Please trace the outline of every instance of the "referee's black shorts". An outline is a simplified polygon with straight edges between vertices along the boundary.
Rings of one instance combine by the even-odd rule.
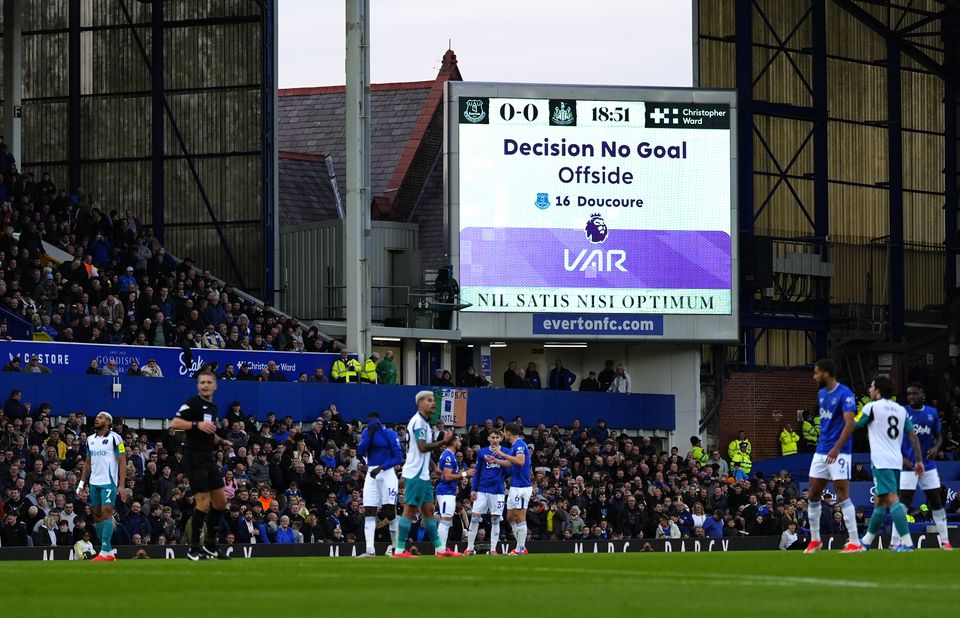
[[[219,465],[216,460],[215,454],[211,451],[198,451],[184,448],[183,464],[185,473],[190,483],[191,490],[195,493],[204,493],[223,488],[224,484]]]

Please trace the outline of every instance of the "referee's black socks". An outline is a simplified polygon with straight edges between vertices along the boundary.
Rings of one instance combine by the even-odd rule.
[[[203,527],[209,516],[208,513],[195,508],[191,520],[191,547],[194,549],[199,550]]]
[[[207,533],[205,541],[205,545],[210,548],[214,548],[217,546],[218,528],[222,515],[225,511],[216,509],[211,505],[206,515],[206,525]]]

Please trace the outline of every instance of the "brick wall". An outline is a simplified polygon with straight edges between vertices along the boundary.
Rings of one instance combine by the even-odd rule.
[[[738,372],[726,383],[720,415],[720,447],[722,455],[726,457],[726,447],[739,430],[744,430],[753,445],[753,461],[780,456],[779,435],[785,423],[790,422],[797,433],[801,435],[800,426],[796,419],[797,409],[807,409],[813,411],[817,410],[817,389],[810,370],[794,371],[784,370],[761,372]],[[779,410],[783,413],[780,419],[775,418],[774,412]]]

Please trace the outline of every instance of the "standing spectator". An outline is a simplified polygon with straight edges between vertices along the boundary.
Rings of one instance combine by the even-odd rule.
[[[780,434],[779,439],[782,457],[784,456],[796,454],[798,449],[799,435],[794,432],[792,425],[788,423],[783,428]]]
[[[738,433],[736,438],[729,443],[728,448],[728,454],[732,461],[735,454],[742,450],[745,451],[748,456],[752,453],[752,446],[744,431],[740,430]],[[741,443],[743,447],[741,450]]]
[[[202,336],[202,345],[204,349],[223,349],[227,346],[222,335],[218,332],[213,324],[208,324]]]
[[[600,386],[596,376],[596,372],[591,370],[586,378],[582,379],[579,387],[579,391],[584,392],[597,392],[600,390]]]
[[[815,419],[809,410],[803,410],[802,432],[804,440],[804,450],[810,452],[814,451],[818,442],[820,434],[820,420],[819,413]]]
[[[151,377],[160,378],[164,377],[161,369],[157,363],[156,359],[149,359],[147,363],[141,370],[141,375],[145,377]]]
[[[385,354],[383,359],[377,364],[376,369],[379,384],[393,385],[397,384],[397,368],[393,360],[393,350],[388,350]]]
[[[503,384],[504,388],[513,389],[521,386],[519,377],[517,373],[517,366],[516,361],[508,361],[508,366],[503,375]]]
[[[373,384],[377,384],[377,364],[380,358],[379,354],[373,351],[364,363],[360,375],[360,380],[362,383]]]
[[[3,413],[7,420],[11,422],[24,419],[28,413],[26,406],[22,402],[22,395],[21,391],[14,389],[11,392],[9,397],[4,404]]]
[[[114,294],[108,294],[106,299],[98,305],[98,316],[104,319],[108,325],[117,322],[123,323],[125,312],[123,304]]]
[[[625,369],[622,363],[618,363],[616,367],[616,371],[612,382],[607,392],[629,394],[631,391],[631,383],[629,374]]]
[[[549,387],[553,390],[557,390],[570,391],[572,385],[576,379],[576,375],[571,371],[564,367],[561,360],[557,359],[555,362],[555,367],[551,371],[549,381]]]
[[[131,286],[136,287],[136,279],[134,276],[134,270],[132,266],[128,266],[126,269],[125,274],[119,277],[118,282],[118,287],[121,295],[125,294],[131,291]]]
[[[600,373],[598,377],[599,389],[602,392],[608,392],[616,374],[614,370],[614,364],[612,360],[607,360],[605,363],[605,367]]]
[[[353,383],[357,382],[362,368],[357,360],[349,357],[349,353],[346,347],[343,347],[340,352],[340,358],[334,361],[331,371],[331,376],[334,382],[341,383]]]
[[[542,382],[538,372],[536,362],[529,362],[525,372],[525,378],[530,385],[530,388],[535,389],[542,389]]]

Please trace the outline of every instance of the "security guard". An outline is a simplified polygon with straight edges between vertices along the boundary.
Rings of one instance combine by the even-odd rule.
[[[747,451],[748,443],[744,442],[739,445],[739,449],[731,457],[731,464],[738,464],[739,470],[746,475],[749,475],[752,469],[752,462],[750,455]]]
[[[803,416],[802,431],[806,449],[811,451],[814,450],[818,442],[820,434],[820,418],[818,414],[815,418],[809,411],[804,411]]]
[[[708,456],[701,444],[700,438],[696,436],[692,436],[690,439],[691,445],[691,456],[696,462],[702,466],[706,464],[708,460]]]
[[[345,347],[341,349],[341,357],[334,362],[331,371],[331,377],[334,382],[343,383],[356,383],[362,369],[359,362],[355,359],[349,358],[348,351]]]
[[[745,451],[748,456],[752,453],[752,446],[748,438],[747,440],[745,431],[740,430],[737,435],[736,439],[731,441],[728,446],[728,454],[732,461],[736,453],[741,450],[741,444],[745,443]]]
[[[374,352],[369,356],[364,365],[360,376],[360,380],[362,383],[375,384],[377,383],[377,363],[381,356],[378,353]]]
[[[798,449],[799,435],[794,432],[792,425],[788,423],[783,428],[779,437],[782,456],[792,455],[797,453]]]

